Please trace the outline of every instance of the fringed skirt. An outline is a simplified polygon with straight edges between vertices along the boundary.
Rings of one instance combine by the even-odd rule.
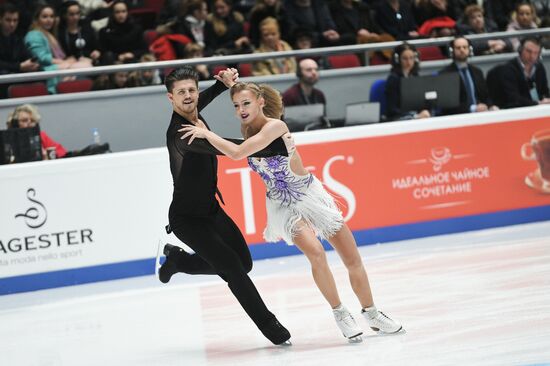
[[[299,200],[289,205],[285,205],[278,201],[266,197],[267,221],[267,225],[264,232],[264,237],[266,241],[275,242],[283,239],[287,244],[292,245],[294,236],[299,232],[302,222],[312,229],[320,239],[328,239],[340,230],[344,222],[343,217],[333,198],[324,188],[321,182],[313,175],[313,180]]]

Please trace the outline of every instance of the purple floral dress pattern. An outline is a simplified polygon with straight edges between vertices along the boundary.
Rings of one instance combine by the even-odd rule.
[[[266,186],[267,190],[266,194],[267,198],[278,202],[284,206],[290,206],[301,200],[313,180],[312,174],[308,174],[303,176],[295,174],[291,171],[289,161],[290,157],[278,155],[273,157],[263,158],[248,158],[248,164],[252,170],[259,174]]]

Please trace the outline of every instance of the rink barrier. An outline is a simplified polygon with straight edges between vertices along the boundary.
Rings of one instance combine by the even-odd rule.
[[[373,245],[410,239],[492,228],[543,221],[547,221],[550,216],[550,206],[539,207],[450,219],[438,220],[431,222],[411,224],[357,231],[353,232],[359,246]],[[100,265],[74,269],[70,269],[5,278],[0,278],[0,295],[32,291],[110,280],[150,275],[154,274],[155,258],[146,259]],[[254,260],[266,259],[301,254],[297,247],[288,245],[283,242],[276,243],[258,243],[249,247]],[[326,250],[334,250],[327,242],[322,242]]]

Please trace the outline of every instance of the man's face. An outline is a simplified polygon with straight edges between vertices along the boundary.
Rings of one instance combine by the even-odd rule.
[[[301,69],[301,75],[302,73],[301,81],[307,84],[312,85],[316,84],[319,78],[318,70],[318,66],[315,61],[310,59],[305,59],[307,60],[303,60],[298,64]]]
[[[483,14],[481,12],[477,11],[472,14],[471,15],[468,19],[469,24],[472,28],[473,30],[477,32],[481,32],[483,31],[485,26]]]
[[[520,58],[523,64],[527,66],[532,66],[538,62],[541,50],[540,46],[530,41],[526,41],[523,46],[520,54]]]
[[[182,114],[189,114],[194,113],[197,107],[198,103],[198,99],[199,93],[197,85],[194,79],[186,79],[184,80],[180,80],[175,82],[172,89],[172,93],[167,93],[169,99],[172,103],[174,110]]]
[[[453,47],[454,59],[457,61],[462,62],[466,62],[468,58],[469,54],[469,44],[467,40],[462,38],[461,38],[454,40]]]
[[[10,35],[15,32],[16,29],[18,25],[19,18],[19,14],[17,13],[10,13],[6,12],[0,19],[0,25],[2,33],[2,34],[6,36]]]

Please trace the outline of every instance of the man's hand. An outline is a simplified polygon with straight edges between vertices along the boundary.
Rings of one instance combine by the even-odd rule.
[[[487,105],[483,103],[480,103],[476,105],[476,112],[483,112],[488,110],[488,109]]]
[[[214,75],[214,78],[219,81],[223,83],[226,87],[230,88],[239,81],[238,80],[239,75],[237,69],[233,68],[227,68],[227,69],[219,71],[217,75]]]
[[[38,70],[40,65],[38,63],[34,62],[30,59],[25,60],[25,61],[20,63],[20,71],[25,72],[37,71]]]

